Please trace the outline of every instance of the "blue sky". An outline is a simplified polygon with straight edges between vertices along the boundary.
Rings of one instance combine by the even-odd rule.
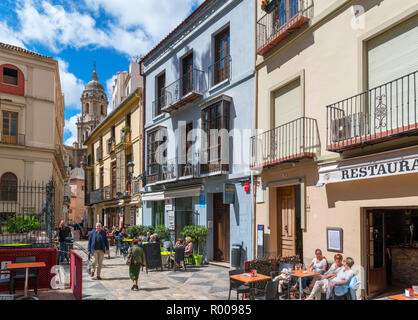
[[[151,49],[190,14],[204,0],[42,0],[0,0],[0,42],[12,44],[46,55],[50,56],[59,61],[62,90],[65,96],[65,113],[66,125],[64,133],[64,143],[69,144],[76,140],[75,122],[77,117],[81,112],[80,97],[85,84],[91,80],[94,61],[96,63],[99,80],[105,88],[110,101],[112,77],[119,71],[128,70],[130,57],[144,55]]]

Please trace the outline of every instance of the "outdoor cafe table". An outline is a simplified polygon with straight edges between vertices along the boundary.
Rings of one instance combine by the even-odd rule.
[[[307,277],[312,276],[319,275],[319,273],[312,272],[303,270],[292,270],[292,276],[296,277],[300,279],[304,278]],[[299,283],[299,300],[302,300],[302,281],[300,280]]]
[[[29,269],[32,268],[39,268],[46,267],[46,266],[45,262],[30,262],[26,263],[16,263],[8,264],[6,268],[12,270],[17,269],[25,269],[25,281],[24,292],[24,296],[18,299],[25,299],[29,298],[34,299],[38,299],[35,297],[29,296],[27,295],[28,285],[28,277]]]
[[[230,278],[236,280],[246,283],[250,284],[251,288],[253,284],[260,281],[263,281],[273,279],[269,276],[266,276],[262,274],[257,274],[257,276],[251,276],[251,274],[247,273],[242,273],[244,274],[231,275]]]
[[[418,301],[418,293],[416,293],[415,292],[414,297],[407,297],[406,295],[402,294],[397,295],[389,296],[390,299],[406,301],[408,300],[409,301]]]

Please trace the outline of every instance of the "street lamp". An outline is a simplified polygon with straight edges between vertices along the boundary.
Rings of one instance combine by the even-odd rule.
[[[136,177],[133,175],[134,171],[134,168],[135,164],[131,161],[127,163],[128,173],[131,179],[134,180],[141,179],[145,185],[145,176],[146,176],[145,172],[144,172]]]

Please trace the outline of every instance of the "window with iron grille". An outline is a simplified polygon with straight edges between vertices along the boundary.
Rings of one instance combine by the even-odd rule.
[[[165,91],[166,81],[165,71],[164,73],[157,77],[157,115],[161,114],[161,110],[166,104],[166,95]]]

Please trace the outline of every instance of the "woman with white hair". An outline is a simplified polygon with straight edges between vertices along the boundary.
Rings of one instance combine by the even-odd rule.
[[[354,264],[354,260],[350,257],[347,257],[343,262],[343,266],[345,267],[340,270],[335,278],[331,280],[330,284],[327,291],[327,300],[329,300],[330,299],[333,292],[335,286],[346,285],[348,284],[354,274],[351,268]]]

